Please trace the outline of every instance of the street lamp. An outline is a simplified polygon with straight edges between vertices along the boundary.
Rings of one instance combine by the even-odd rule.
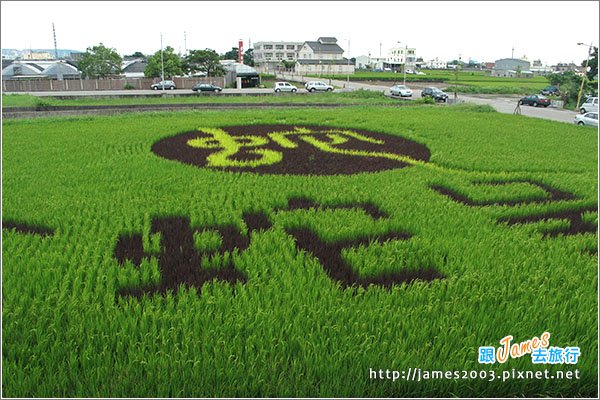
[[[349,90],[349,79],[350,71],[349,67],[350,63],[350,56],[349,52],[350,46],[350,41],[348,37],[347,41],[348,43],[348,47],[347,64],[347,87]]]
[[[161,83],[163,94],[165,89],[164,80],[164,61],[163,50],[162,31],[160,36],[161,40]]]
[[[587,71],[589,60],[592,50],[592,44],[588,45],[580,42],[576,44],[579,45],[588,46],[588,53],[586,61],[584,70],[584,74],[582,78],[582,81],[578,95],[577,105],[576,106],[576,110],[578,110],[580,105],[580,102],[582,94],[583,87],[585,80],[587,77]]]
[[[407,52],[407,44],[405,44],[405,50],[403,60],[404,61],[403,70],[404,75],[403,82],[404,87],[406,84],[406,70]]]

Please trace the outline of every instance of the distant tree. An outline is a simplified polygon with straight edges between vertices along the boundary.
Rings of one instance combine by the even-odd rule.
[[[246,51],[244,54],[243,59],[243,63],[246,65],[251,66],[255,66],[253,51],[252,47],[246,50]]]
[[[293,69],[294,68],[296,63],[293,61],[282,60],[281,63],[282,67],[286,70],[288,71]]]
[[[223,60],[238,60],[238,47],[232,47],[231,50],[221,55],[220,58]],[[243,57],[243,63],[246,65],[253,66],[255,65],[254,61],[253,50],[254,49],[250,48],[244,52]]]
[[[590,56],[588,63],[588,71],[586,71],[587,76],[588,80],[594,80],[594,79],[598,73],[598,47],[593,47],[593,50]],[[587,58],[586,60],[583,60],[581,65],[584,66],[586,65]]]
[[[84,52],[78,67],[82,72],[82,77],[93,78],[103,78],[114,74],[118,74],[121,72],[122,60],[121,56],[117,53],[115,49],[105,47],[101,42],[100,44],[92,47],[88,47],[85,53]]]
[[[189,66],[188,69],[191,73],[198,71],[202,71],[208,76],[220,76],[224,75],[225,71],[223,67],[219,62],[220,58],[217,52],[211,49],[206,49],[204,50],[192,50],[185,58]]]
[[[521,77],[522,69],[521,65],[518,65],[516,69],[516,73],[518,78],[520,78]]]
[[[132,54],[125,57],[136,58],[145,58],[145,55],[142,53],[138,51],[137,51]]]
[[[221,59],[224,60],[237,60],[238,58],[238,48],[236,47],[232,47],[231,50],[221,55]]]
[[[172,47],[168,46],[163,49],[164,71],[164,78],[179,76],[184,75],[184,70],[182,60],[179,55],[177,55]],[[147,65],[144,71],[144,75],[147,77],[161,77],[162,72],[161,51],[159,50],[148,58]]]
[[[567,108],[569,107],[574,108],[576,105],[583,78],[572,71],[567,71],[563,73],[553,73],[546,76],[550,84],[559,86],[561,99]],[[583,86],[582,101],[585,100],[585,95],[588,94],[597,95],[597,86],[593,84],[588,80],[586,80]]]

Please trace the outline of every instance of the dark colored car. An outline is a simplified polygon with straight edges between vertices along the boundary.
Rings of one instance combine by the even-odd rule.
[[[553,85],[552,86],[548,86],[541,90],[541,94],[546,96],[553,95],[559,95],[560,91],[558,87]]]
[[[432,97],[434,100],[446,102],[448,97],[448,94],[444,92],[440,89],[435,87],[426,87],[422,90],[421,95],[421,97]]]
[[[550,99],[549,99],[542,95],[529,95],[531,96],[526,96],[520,99],[519,104],[522,105],[530,105],[534,107],[541,106],[548,107],[551,103]]]
[[[193,91],[198,92],[198,91],[203,92],[207,91],[216,92],[221,92],[222,88],[218,86],[210,84],[195,84],[192,88]]]

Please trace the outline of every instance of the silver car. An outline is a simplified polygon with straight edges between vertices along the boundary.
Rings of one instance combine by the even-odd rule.
[[[162,88],[172,90],[176,89],[176,86],[173,80],[166,80],[151,85],[152,90],[164,89]]]
[[[287,82],[276,82],[274,86],[274,91],[277,92],[290,92],[294,93],[297,91],[297,87]]]
[[[395,85],[390,88],[390,91],[391,95],[395,96],[406,97],[411,97],[413,93],[411,89],[404,85]]]
[[[598,112],[598,97],[590,97],[581,105],[580,112],[583,114],[591,112]]]
[[[310,92],[321,91],[325,91],[329,92],[334,90],[333,86],[328,85],[323,82],[319,81],[310,81],[305,84],[305,86],[306,90]]]
[[[587,112],[589,113],[575,115],[575,118],[574,123],[578,125],[598,127],[598,112]]]

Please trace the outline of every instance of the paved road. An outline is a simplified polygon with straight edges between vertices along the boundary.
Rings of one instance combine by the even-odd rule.
[[[253,89],[224,89],[222,93],[217,94],[209,93],[195,93],[189,89],[181,89],[160,91],[150,90],[119,90],[97,91],[70,91],[58,92],[54,91],[42,92],[26,92],[24,93],[42,97],[49,96],[64,98],[96,96],[125,96],[129,97],[144,96],[163,96],[168,97],[233,95],[231,96],[260,95],[274,95],[273,89],[269,88],[261,89],[251,88]],[[486,104],[495,108],[498,112],[512,114],[515,110],[519,96],[475,95],[466,95],[458,94],[458,100],[478,104]],[[573,123],[576,112],[555,108],[536,108],[529,106],[520,106],[521,114],[525,116],[545,119],[568,123]],[[378,91],[388,95],[391,84],[383,82],[364,83],[360,82],[351,82],[321,79],[338,87],[337,92],[361,89]],[[424,84],[411,82],[407,85],[413,90],[413,98],[420,98],[420,92]],[[299,82],[297,95],[308,93]],[[292,76],[283,77],[291,80]]]
[[[225,89],[220,93],[214,93],[210,92],[198,93],[194,92],[190,89],[160,90],[113,90],[91,91],[47,91],[25,92],[4,92],[4,94],[28,94],[41,97],[76,97],[105,96],[133,97],[140,96],[170,96],[174,97],[181,96],[197,96],[204,95],[208,96],[213,95],[217,96],[222,94],[235,95],[261,94],[265,95],[274,93],[272,88],[261,89],[254,88],[250,89]]]
[[[458,101],[470,102],[477,104],[486,104],[494,107],[497,111],[502,113],[513,114],[517,105],[518,101],[521,96],[515,95],[508,95],[504,96],[496,95],[468,95],[458,94]],[[567,123],[572,123],[577,113],[572,111],[550,107],[546,108],[535,108],[531,106],[520,106],[521,115]],[[360,89],[379,91],[389,96],[389,89],[392,85],[391,83],[379,82],[368,83],[358,82],[349,82],[349,87],[347,81],[333,80],[321,79],[334,85],[351,90]],[[431,86],[431,84],[414,82],[411,82],[406,85],[413,90],[413,98],[420,98],[421,89],[426,86]],[[454,94],[449,93],[451,100]]]

